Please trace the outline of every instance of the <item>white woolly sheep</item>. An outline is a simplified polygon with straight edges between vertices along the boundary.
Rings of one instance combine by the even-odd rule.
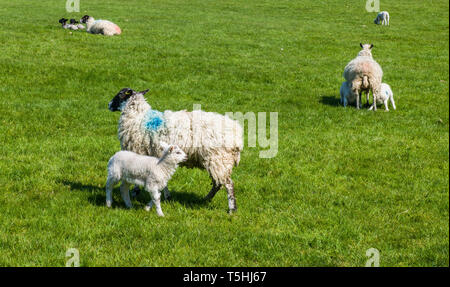
[[[358,110],[361,106],[361,96],[362,92],[371,90],[373,95],[374,103],[379,96],[381,87],[383,72],[380,66],[373,58],[371,52],[373,45],[365,44],[364,45],[360,44],[362,50],[357,54],[359,55],[347,64],[344,70],[344,77],[347,82],[351,84],[352,92],[356,97],[356,107]],[[376,104],[373,109],[376,110]],[[368,99],[368,93],[367,95],[367,101]]]
[[[390,101],[394,110],[396,109],[396,106],[394,101],[393,94],[391,87],[387,84],[386,83],[382,83],[381,88],[380,98],[377,98],[377,104],[384,104],[386,112],[387,111],[389,111],[388,105],[388,101]],[[372,110],[373,106],[371,106],[369,110]]]
[[[106,205],[111,208],[112,202],[112,189],[115,184],[122,181],[120,189],[124,201],[128,209],[132,207],[129,195],[129,185],[133,184],[146,187],[144,188],[151,195],[151,201],[147,204],[146,209],[148,211],[155,205],[158,216],[164,216],[161,208],[160,201],[161,190],[166,187],[168,182],[176,170],[179,163],[187,159],[186,154],[177,146],[172,145],[168,146],[166,143],[160,142],[163,152],[160,159],[151,156],[139,155],[130,151],[120,151],[110,158],[108,165],[108,176],[106,186]]]
[[[191,168],[197,168],[206,169],[212,179],[212,188],[205,199],[210,201],[215,195],[222,185],[226,187],[228,195],[228,205],[230,214],[237,209],[234,191],[234,184],[231,177],[233,167],[238,165],[243,147],[243,130],[239,122],[217,113],[198,111],[189,112],[185,110],[181,111],[172,111],[168,110],[163,113],[152,109],[143,96],[149,91],[137,92],[128,88],[124,88],[109,102],[109,110],[114,111],[122,111],[119,122],[118,135],[122,150],[129,150],[140,154],[158,156],[160,141],[178,145],[188,155],[188,160],[180,166]],[[165,194],[169,194],[166,187]]]
[[[121,30],[119,26],[107,20],[96,20],[92,17],[87,15],[84,15],[80,20],[81,23],[85,23],[87,27],[86,26],[86,31],[93,34],[102,34],[108,36],[118,35],[121,34]]]
[[[388,25],[389,25],[389,21],[390,17],[388,12],[386,11],[382,11],[378,13],[377,16],[374,21],[375,24]]]

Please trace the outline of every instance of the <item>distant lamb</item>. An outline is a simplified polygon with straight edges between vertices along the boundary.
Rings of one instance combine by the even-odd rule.
[[[84,15],[80,20],[81,23],[85,23],[87,27],[86,31],[93,34],[102,34],[108,36],[119,35],[121,34],[121,30],[119,26],[114,23],[111,22],[106,20],[96,20],[92,17],[87,15]]]
[[[81,29],[79,30],[85,29],[84,25],[83,25],[79,23],[74,19],[70,19],[70,24],[75,26],[79,29]]]
[[[356,98],[356,108],[361,109],[361,96],[362,92],[371,90],[374,98],[374,104],[379,97],[382,80],[383,72],[380,65],[373,59],[371,51],[374,45],[364,44],[365,45],[360,44],[362,50],[358,54],[358,56],[348,63],[344,70],[344,77],[351,86],[352,92]],[[376,103],[373,108],[376,112]],[[368,101],[368,94],[367,99]]]
[[[163,152],[161,158],[141,155],[128,151],[120,151],[110,158],[108,165],[108,176],[106,186],[106,205],[111,208],[112,202],[112,190],[114,185],[120,181],[122,182],[120,189],[124,201],[128,209],[132,207],[129,195],[129,185],[133,184],[146,187],[144,188],[151,195],[151,200],[145,208],[148,212],[155,204],[158,216],[164,216],[161,208],[160,201],[161,190],[166,187],[168,182],[176,170],[179,163],[187,159],[186,154],[177,146],[172,145],[168,146],[165,142],[160,142]]]
[[[390,17],[388,12],[386,11],[382,11],[381,13],[380,11],[374,21],[375,24],[388,25],[389,25],[389,19]]]
[[[386,112],[387,111],[389,111],[388,105],[388,101],[390,101],[394,110],[396,109],[396,107],[393,96],[393,93],[390,86],[388,84],[384,83],[382,83],[381,88],[380,98],[377,99],[377,104],[384,104]],[[369,110],[373,110],[373,106],[371,106]]]
[[[62,18],[59,21],[59,22],[62,26],[63,29],[78,30],[78,27],[76,25],[68,24],[67,23],[68,19]]]
[[[178,145],[187,155],[188,159],[182,166],[205,169],[209,172],[213,185],[211,190],[205,199],[211,200],[223,184],[226,188],[228,193],[228,206],[230,214],[237,209],[234,191],[234,184],[231,177],[233,167],[238,165],[240,160],[240,154],[243,148],[243,130],[239,122],[217,113],[198,111],[169,111],[161,112],[152,109],[143,96],[149,91],[137,92],[128,88],[124,88],[110,101],[109,106],[110,111],[121,111],[118,134],[122,150],[128,150],[144,155],[159,156],[160,146],[161,141]],[[167,187],[163,190],[168,197],[169,193]]]

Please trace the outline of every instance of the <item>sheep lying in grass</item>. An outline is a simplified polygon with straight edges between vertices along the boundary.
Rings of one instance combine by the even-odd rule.
[[[383,72],[380,66],[373,58],[371,52],[373,45],[365,44],[364,45],[360,44],[362,50],[358,54],[358,56],[348,63],[344,70],[344,77],[351,86],[352,92],[356,98],[356,107],[357,109],[361,108],[361,96],[362,92],[371,90],[374,98],[374,103],[376,103],[376,99],[380,96],[380,92],[382,80]],[[374,105],[374,110],[376,110],[376,105]],[[368,99],[368,93],[367,95],[367,101]]]
[[[106,186],[106,205],[111,208],[112,202],[112,187],[121,180],[122,182],[120,189],[124,201],[128,209],[132,207],[129,195],[129,185],[133,184],[146,187],[144,188],[151,196],[151,201],[146,205],[146,210],[149,211],[154,203],[156,207],[156,211],[159,216],[164,216],[160,203],[160,191],[165,187],[176,170],[179,163],[187,159],[186,154],[177,146],[172,145],[168,146],[166,143],[160,142],[163,152],[161,158],[141,155],[128,151],[120,151],[110,158],[108,165],[108,176]]]
[[[83,25],[79,23],[74,19],[70,19],[70,24],[75,26],[79,29],[81,29],[79,30],[85,29],[84,25]]]
[[[62,18],[59,21],[59,22],[62,26],[63,29],[78,30],[78,27],[75,25],[71,24],[67,24],[68,19]]]
[[[81,23],[85,23],[87,27],[86,31],[93,34],[102,34],[108,36],[118,35],[121,34],[121,30],[119,26],[114,23],[111,22],[106,20],[96,20],[92,17],[91,16],[85,15],[80,20]]]
[[[394,110],[396,109],[396,106],[394,101],[393,94],[391,87],[387,84],[386,83],[382,83],[381,87],[381,91],[380,96],[377,100],[377,104],[384,104],[386,112],[387,111],[389,111],[388,105],[388,101],[390,101]],[[369,110],[372,110],[373,106],[371,106]]]
[[[187,155],[188,159],[182,166],[205,169],[209,172],[213,185],[206,199],[211,200],[223,184],[226,188],[228,195],[228,205],[230,213],[237,209],[234,191],[234,184],[231,177],[233,167],[238,165],[243,147],[243,130],[239,122],[232,120],[226,116],[215,113],[199,111],[189,112],[185,111],[167,111],[163,113],[152,109],[145,99],[144,94],[149,91],[137,92],[128,88],[124,88],[109,102],[109,110],[114,111],[121,111],[118,134],[122,150],[127,150],[146,155],[158,156],[160,142],[163,141],[178,145]],[[166,186],[164,191],[166,198],[169,194]]]
[[[375,24],[388,25],[389,25],[389,19],[390,17],[388,12],[386,11],[382,11],[377,14],[377,16],[374,21]]]

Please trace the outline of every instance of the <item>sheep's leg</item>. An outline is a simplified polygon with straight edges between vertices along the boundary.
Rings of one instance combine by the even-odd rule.
[[[106,184],[106,205],[107,207],[111,207],[112,205],[112,190],[115,183],[116,183],[115,180],[110,177],[108,177]]]
[[[387,98],[384,102],[385,110],[388,111],[389,111],[388,104],[388,100]]]
[[[346,97],[344,97],[343,102],[343,103],[345,109],[348,103],[348,101]]]
[[[216,194],[220,189],[221,188],[221,184],[216,184],[216,183],[213,179],[212,182],[212,187],[209,193],[205,196],[204,200],[210,201]]]
[[[127,208],[132,208],[132,204],[130,199],[129,188],[129,184],[124,181],[122,181],[122,184],[120,188],[121,194]]]
[[[378,92],[380,91],[376,90],[372,90],[373,98],[373,110],[376,111],[377,111],[377,104]]]
[[[367,91],[366,92],[366,107],[369,106],[370,106],[370,100],[369,96],[370,94],[370,90],[369,90]]]
[[[356,109],[360,109],[360,96],[357,90],[355,90],[356,98]]]
[[[230,179],[229,178],[227,182],[225,185],[228,195],[228,201],[229,213],[231,214],[237,210],[236,199],[235,200],[234,189],[234,184],[232,180]]]

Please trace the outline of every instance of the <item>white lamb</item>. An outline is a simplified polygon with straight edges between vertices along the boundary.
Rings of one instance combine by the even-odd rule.
[[[228,195],[228,205],[230,214],[237,209],[234,191],[234,184],[231,177],[233,167],[238,165],[243,147],[243,129],[238,122],[220,114],[200,111],[170,111],[160,112],[152,109],[143,96],[149,91],[137,92],[128,88],[124,88],[109,102],[109,110],[114,111],[122,111],[119,122],[118,135],[122,150],[127,150],[146,155],[158,156],[160,141],[168,142],[179,146],[187,155],[188,159],[182,166],[205,169],[209,172],[213,185],[211,190],[205,199],[211,200],[223,184],[226,188]],[[166,198],[170,195],[166,186],[164,190]]]
[[[87,15],[84,15],[80,20],[81,23],[85,23],[87,27],[86,26],[86,31],[93,34],[102,34],[108,36],[118,35],[121,34],[121,30],[119,26],[107,20],[96,20],[92,17]]]
[[[386,11],[382,11],[378,13],[377,16],[374,21],[375,24],[380,24],[381,22],[381,25],[389,25],[389,19],[390,17],[388,12]]]
[[[146,187],[144,188],[151,195],[151,200],[147,205],[145,210],[149,211],[154,203],[156,207],[156,211],[159,216],[164,216],[161,208],[160,201],[161,190],[166,187],[168,182],[176,170],[179,163],[187,159],[186,154],[177,146],[172,145],[168,146],[166,143],[160,142],[163,152],[161,158],[141,155],[128,151],[120,151],[110,158],[108,165],[108,176],[106,186],[106,205],[111,208],[112,202],[112,190],[114,185],[120,181],[122,181],[120,189],[124,201],[128,209],[132,207],[129,195],[129,185],[133,184]]]
[[[388,84],[384,83],[382,83],[381,88],[380,98],[377,99],[377,104],[384,104],[386,112],[387,111],[389,111],[388,105],[388,101],[390,101],[394,110],[396,109],[395,102],[394,103],[393,93],[391,88]],[[373,106],[371,106],[369,110],[372,110]]]
[[[347,82],[343,82],[340,89],[340,103],[345,107],[349,104],[354,104],[356,100],[356,97],[352,92],[350,84]]]
[[[375,104],[377,98],[380,97],[380,92],[382,80],[383,72],[380,65],[373,59],[371,52],[373,45],[365,44],[364,45],[360,44],[362,50],[358,54],[358,56],[348,63],[344,70],[344,77],[351,86],[352,92],[356,97],[356,107],[358,110],[361,106],[361,95],[363,91],[372,91]],[[373,109],[376,110],[376,104]],[[368,92],[367,94],[367,103],[368,99]]]

